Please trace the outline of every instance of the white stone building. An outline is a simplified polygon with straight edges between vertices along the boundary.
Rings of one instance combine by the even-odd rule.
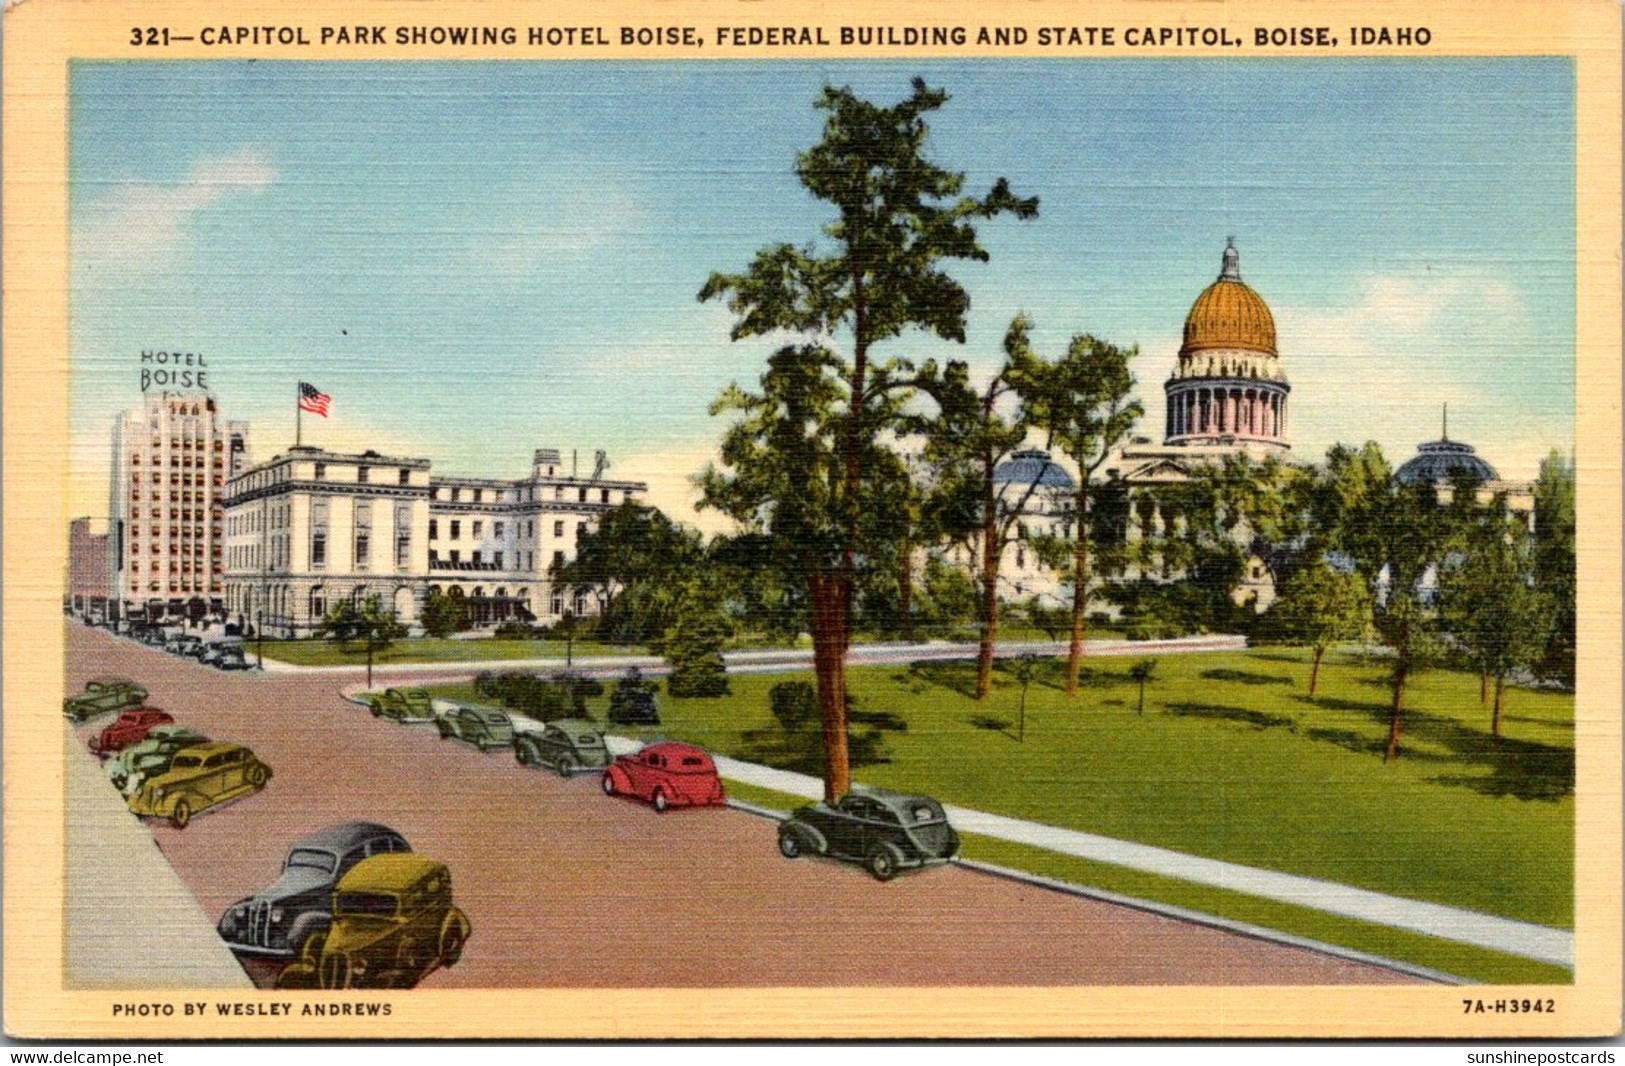
[[[572,557],[579,539],[608,509],[646,495],[645,483],[604,479],[602,462],[587,479],[565,473],[557,450],[537,449],[529,475],[513,480],[432,475],[428,459],[328,452],[314,447],[295,447],[231,481],[226,509],[226,610],[230,620],[280,636],[310,637],[333,603],[345,598],[360,603],[375,595],[413,630],[431,589],[462,601],[476,626],[511,619],[557,622],[567,610],[582,616],[597,611],[590,599],[572,602],[547,579],[553,561]]]
[[[120,616],[199,619],[223,607],[224,498],[226,481],[242,471],[248,460],[248,424],[222,419],[213,396],[203,393],[167,393],[146,397],[143,404],[120,415],[113,427],[108,539],[112,613]]]

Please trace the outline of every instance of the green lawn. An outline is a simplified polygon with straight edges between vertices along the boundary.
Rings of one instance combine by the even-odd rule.
[[[374,656],[374,664],[424,662],[458,662],[544,658],[565,659],[566,641],[489,639],[459,640],[423,637],[401,639]],[[326,640],[265,640],[264,657],[291,664],[307,666],[365,665],[366,652],[342,650]],[[615,645],[579,640],[572,645],[575,657],[645,655],[649,650],[639,645]],[[245,650],[253,655],[259,645],[250,638],[245,644]]]
[[[1079,697],[1068,701],[1059,690],[1060,662],[1045,662],[1028,695],[1025,741],[1016,741],[1019,686],[1003,673],[985,706],[970,700],[971,664],[918,664],[915,668],[861,667],[849,671],[859,710],[854,726],[855,777],[863,783],[924,792],[955,804],[1554,926],[1573,926],[1573,700],[1570,694],[1508,689],[1502,745],[1493,744],[1476,677],[1444,670],[1415,675],[1409,688],[1402,756],[1394,765],[1382,764],[1388,697],[1383,666],[1348,655],[1328,655],[1316,698],[1307,698],[1307,655],[1293,648],[1161,657],[1141,716],[1127,670],[1139,657],[1092,658]],[[787,737],[768,714],[767,688],[790,675],[738,675],[729,698],[662,700],[662,735],[685,739],[732,756],[815,773],[819,768],[817,728]]]

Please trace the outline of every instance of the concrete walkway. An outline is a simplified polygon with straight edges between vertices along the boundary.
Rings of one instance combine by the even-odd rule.
[[[846,658],[849,666],[903,664],[919,661],[965,660],[975,658],[979,647],[973,643],[929,642],[853,645]],[[1206,635],[1158,641],[1085,640],[1085,656],[1153,655],[1245,650],[1247,638],[1233,635]],[[374,678],[504,670],[554,672],[567,669],[563,657],[527,659],[445,660],[428,662],[374,664]],[[730,651],[723,655],[730,673],[771,673],[810,669],[814,658],[811,648]],[[645,655],[575,656],[570,669],[594,676],[615,676],[635,666],[648,676],[663,676],[669,669],[663,657]],[[998,644],[997,656],[1007,658],[1027,654],[1046,656],[1065,655],[1069,647],[1065,642],[1026,642]],[[354,673],[364,665],[297,665],[266,658],[265,673]],[[255,645],[250,641],[243,646],[252,660]]]
[[[214,923],[159,849],[151,832],[134,816],[79,737],[69,727],[65,765],[67,802],[65,964],[65,983],[72,988],[164,989],[185,988],[253,989],[252,982],[218,935]]]
[[[1232,891],[1565,966],[1573,966],[1573,932],[1452,907],[1391,896],[1338,883],[1205,858],[1163,848],[1025,821],[962,807],[944,805],[951,822],[959,830],[1059,853]],[[725,778],[814,800],[823,798],[823,784],[818,778],[715,755],[718,772]],[[636,750],[640,743],[626,738],[610,738],[612,753]]]

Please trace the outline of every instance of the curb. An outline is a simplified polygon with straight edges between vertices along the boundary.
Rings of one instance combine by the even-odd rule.
[[[1363,952],[1185,908],[1079,885],[975,860],[956,858],[951,864],[982,875],[1013,881],[1050,891],[1136,910],[1253,939],[1292,947],[1340,960],[1381,968],[1434,983],[1449,985],[1465,985],[1475,983],[1464,978],[1426,967]],[[730,798],[725,805],[743,812],[777,821],[785,820],[783,812]]]

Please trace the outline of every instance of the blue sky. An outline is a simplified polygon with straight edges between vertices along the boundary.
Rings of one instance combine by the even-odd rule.
[[[1216,276],[1226,235],[1236,234],[1244,277],[1273,307],[1292,393],[1293,449],[1318,456],[1332,442],[1377,439],[1397,462],[1437,435],[1440,403],[1451,403],[1451,437],[1470,441],[1507,476],[1531,476],[1540,455],[1572,446],[1574,393],[1574,76],[1566,59],[1040,61],[783,63],[75,63],[71,79],[73,513],[105,514],[107,443],[114,413],[138,401],[137,358],[144,347],[204,352],[226,414],[250,420],[256,459],[291,444],[294,382],[309,379],[335,398],[331,420],[307,419],[310,442],[428,455],[442,471],[517,477],[535,446],[609,450],[615,474],[650,479],[657,501],[689,518],[684,478],[706,460],[722,429],[706,406],[730,380],[753,381],[772,342],[728,343],[726,310],[694,300],[709,271],[739,269],[766,243],[812,240],[829,214],[794,181],[793,155],[817,139],[822,117],[810,106],[823,83],[849,84],[877,101],[902,98],[916,72],[953,94],[932,122],[931,154],[983,189],[999,175],[1042,202],[1036,222],[995,221],[982,230],[992,261],[952,267],[973,297],[966,346],[906,338],[892,349],[992,365],[1010,317],[1028,311],[1042,352],[1058,352],[1076,331],[1141,345],[1136,366],[1149,434],[1160,436],[1163,389],[1191,300]]]

